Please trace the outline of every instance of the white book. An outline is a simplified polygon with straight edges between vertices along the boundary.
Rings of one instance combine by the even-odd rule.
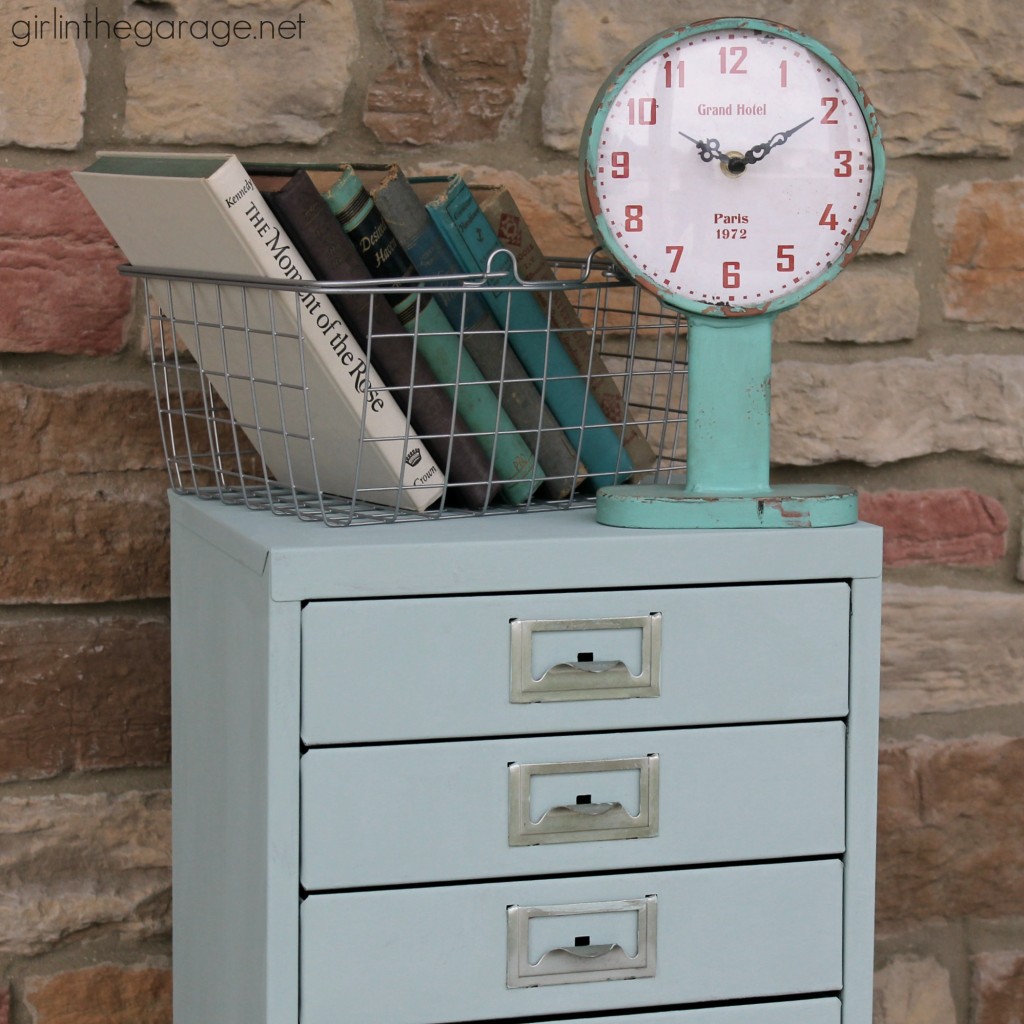
[[[425,509],[441,496],[444,476],[325,294],[162,281],[150,281],[150,294],[195,358],[279,483],[306,491],[329,493],[417,510]],[[314,278],[238,159],[234,155],[99,153],[93,165],[72,175],[131,265],[168,270],[308,281]]]

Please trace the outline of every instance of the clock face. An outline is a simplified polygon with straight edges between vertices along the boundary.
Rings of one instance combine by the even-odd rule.
[[[609,253],[634,277],[671,304],[693,312],[740,315],[781,309],[798,301],[832,277],[862,241],[879,200],[883,158],[876,125],[849,72],[821,46],[791,30],[745,19],[723,19],[665,35],[645,46],[614,74],[590,114],[581,170],[591,220]]]

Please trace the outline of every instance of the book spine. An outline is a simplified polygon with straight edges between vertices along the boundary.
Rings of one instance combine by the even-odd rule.
[[[583,325],[565,291],[553,289],[534,293],[546,317],[557,330],[565,348],[579,371],[584,376],[607,419],[620,435],[635,470],[649,469],[655,464],[656,456],[648,440],[631,420],[622,393],[596,347],[593,332]],[[500,245],[516,257],[518,275],[524,280],[540,282],[558,280],[509,190],[503,186],[474,186],[471,190],[484,215],[493,229]]]
[[[487,458],[488,477],[501,480],[503,497],[512,504],[526,502],[546,475],[485,379],[431,293],[388,291],[388,299],[404,329],[414,337],[417,355],[421,354],[438,380],[442,381],[473,436],[465,439],[476,442]],[[373,277],[398,279],[416,276],[416,268],[352,168],[345,168],[340,178],[325,196],[327,205],[358,250],[367,269]]]
[[[540,395],[513,350],[507,346],[504,332],[475,291],[463,288],[438,290],[436,298],[447,320],[461,337],[463,346],[500,399],[501,406],[545,469],[541,491],[548,499],[559,500],[571,494],[576,479],[587,467],[578,464],[578,457],[552,413],[541,401]],[[373,190],[371,197],[414,266],[417,274],[426,277],[448,277],[462,275],[464,271],[400,168],[393,166]]]
[[[619,436],[610,425],[560,341],[535,301],[526,291],[514,288],[510,273],[504,289],[484,291],[484,296],[496,318],[505,324],[510,342],[526,369],[542,389],[542,394],[590,472],[595,487],[608,486],[628,478],[633,469],[629,456],[622,448]],[[427,205],[427,211],[452,244],[456,254],[468,272],[483,272],[491,255],[500,247],[494,233],[461,176],[454,176],[448,189]]]
[[[400,499],[425,509],[442,495],[443,471],[399,409],[387,387],[348,327],[338,316],[322,312],[322,303],[313,291],[299,293],[297,307],[302,333],[320,352],[325,369],[333,376],[361,420],[361,437],[351,439],[353,444],[371,441],[376,454],[384,454],[402,491]],[[220,201],[243,244],[248,245],[269,277],[290,280],[311,280],[315,277],[238,160],[228,160],[222,172],[207,179],[210,189]],[[413,468],[412,486],[405,483],[407,468]]]

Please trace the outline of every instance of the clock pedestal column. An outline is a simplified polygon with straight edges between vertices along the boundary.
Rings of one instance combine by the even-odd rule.
[[[857,521],[857,492],[834,485],[771,485],[769,481],[771,352],[773,313],[739,317],[688,316],[687,480],[685,485],[619,485],[598,491],[597,521],[610,526],[661,528],[727,528],[848,525]]]

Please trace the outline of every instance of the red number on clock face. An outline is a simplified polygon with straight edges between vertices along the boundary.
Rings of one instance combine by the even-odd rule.
[[[833,172],[835,177],[840,178],[852,177],[853,171],[852,163],[853,159],[853,153],[849,150],[837,150],[834,154],[834,158],[837,162],[838,166],[835,167]]]
[[[723,287],[728,289],[739,288],[741,280],[740,275],[741,264],[738,262],[725,261],[722,265],[722,281]]]
[[[685,60],[680,60],[676,61],[666,60],[664,64],[664,83],[666,88],[678,87],[682,89],[685,85]]]
[[[638,232],[643,230],[643,206],[639,204],[630,204],[625,207],[625,231],[630,232]]]
[[[826,206],[819,220],[819,225],[835,231],[838,227],[838,219],[833,208],[833,204],[829,203]]]
[[[611,175],[614,178],[629,178],[630,157],[628,151],[616,151],[611,154],[610,163],[612,168]]]
[[[720,63],[720,73],[725,74],[747,74],[747,70],[743,66],[748,54],[747,46],[733,46],[731,47],[721,47],[719,51]],[[730,65],[730,58],[733,59]]]
[[[795,264],[794,245],[777,245],[777,271],[784,273],[792,273],[795,269]]]
[[[835,115],[840,105],[840,101],[837,97],[831,96],[825,96],[821,98],[821,105],[825,108],[825,112],[822,116],[820,123],[824,125],[838,125],[839,122]]]
[[[678,271],[680,261],[684,251],[684,246],[680,245],[669,245],[665,247],[666,255],[672,255],[673,257],[670,268],[670,272],[674,273]]]
[[[651,127],[657,123],[657,101],[651,97],[643,97],[641,98],[632,98],[628,101],[629,117],[629,125],[637,124]]]

